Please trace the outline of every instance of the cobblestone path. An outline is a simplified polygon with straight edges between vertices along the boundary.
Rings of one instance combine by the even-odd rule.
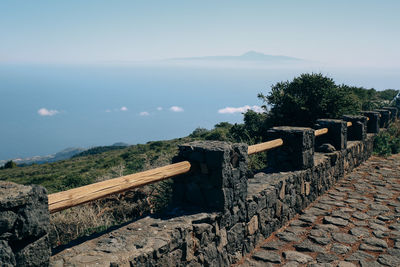
[[[289,221],[287,225],[259,244],[257,248],[238,265],[244,267],[253,266],[321,266],[325,267],[332,266],[348,267],[355,266],[400,266],[400,153],[386,159],[373,157],[346,176],[329,191],[320,197],[300,215]]]

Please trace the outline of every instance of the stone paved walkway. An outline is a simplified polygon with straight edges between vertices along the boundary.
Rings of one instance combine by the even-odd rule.
[[[245,258],[239,266],[310,266],[314,267],[321,266],[325,267],[332,266],[348,267],[355,266],[400,266],[400,153],[387,159],[372,157],[336,184],[336,186],[319,198],[298,216],[263,242],[250,254]]]

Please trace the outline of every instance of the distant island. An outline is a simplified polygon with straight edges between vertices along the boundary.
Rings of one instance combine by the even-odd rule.
[[[238,56],[216,56],[194,57],[190,57],[176,58],[166,59],[169,61],[253,61],[274,63],[281,62],[301,62],[306,60],[298,58],[279,55],[268,55],[258,52],[254,51],[250,51]]]

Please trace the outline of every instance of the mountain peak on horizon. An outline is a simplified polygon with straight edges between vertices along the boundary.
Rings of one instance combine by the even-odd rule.
[[[278,55],[270,55],[259,52],[252,50],[251,50],[247,52],[239,56],[239,57],[244,58],[251,60],[270,60],[274,59],[285,60],[303,60],[298,58],[293,57]]]
[[[253,55],[262,56],[266,55],[264,54],[263,53],[252,50],[249,51],[241,55],[242,57],[245,56],[255,56]]]

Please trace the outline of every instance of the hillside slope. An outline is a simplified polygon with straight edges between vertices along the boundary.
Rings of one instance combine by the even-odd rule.
[[[133,173],[169,164],[172,158],[177,153],[178,144],[189,142],[194,139],[186,137],[165,141],[157,141],[126,147],[118,147],[118,149],[98,153],[102,149],[93,149],[92,154],[85,152],[70,159],[65,160],[52,163],[47,163],[39,165],[35,164],[28,166],[0,170],[0,180],[6,180],[22,184],[36,184],[44,186],[51,193],[57,192],[103,180]]]

